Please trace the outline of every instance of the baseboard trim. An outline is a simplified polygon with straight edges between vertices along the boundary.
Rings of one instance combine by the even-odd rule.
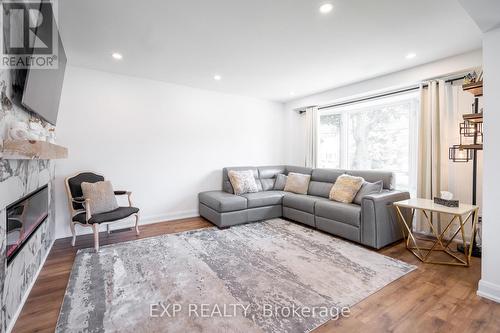
[[[194,210],[188,210],[165,214],[156,215],[143,217],[141,216],[140,220],[139,225],[145,225],[163,222],[167,222],[182,219],[198,217],[199,213],[198,209]],[[128,227],[133,227],[135,223],[132,218],[130,221],[119,222],[115,224],[110,224],[110,228],[111,230],[127,228]],[[87,227],[81,227],[76,224],[77,242],[78,240],[78,235],[92,234],[92,229]],[[56,239],[71,237],[71,233],[67,233],[69,234],[57,235]]]
[[[8,326],[7,325],[6,333],[10,333],[14,327],[21,312],[24,306],[24,305],[28,298],[34,285],[37,280],[38,276],[43,268],[47,258],[54,244],[55,240],[54,238],[51,243],[44,257],[41,262],[39,267],[32,280],[21,300],[21,302],[18,307]]]
[[[481,280],[480,279],[477,294],[478,296],[500,303],[500,285],[495,284],[487,281]]]
[[[190,210],[177,212],[174,213],[164,214],[154,216],[150,216],[142,218],[141,219],[141,225],[154,224],[154,223],[165,222],[182,219],[198,217],[199,213],[198,209],[194,210]]]

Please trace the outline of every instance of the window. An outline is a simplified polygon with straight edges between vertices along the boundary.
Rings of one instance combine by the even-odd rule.
[[[396,173],[396,188],[416,192],[417,123],[417,112],[419,101],[417,93],[406,93],[329,109],[320,110],[319,115],[317,165],[321,168],[340,168],[356,170],[388,170]]]

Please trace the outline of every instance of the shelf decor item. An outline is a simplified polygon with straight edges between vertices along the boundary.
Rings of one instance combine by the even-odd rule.
[[[434,203],[444,206],[449,207],[459,207],[459,200],[448,200],[443,198],[435,197],[434,198]]]
[[[483,142],[483,128],[482,123],[470,122],[472,121],[465,120],[464,122],[460,123],[460,135],[461,139],[468,140],[470,144],[482,144]],[[463,141],[461,145],[464,145]]]
[[[473,154],[474,154],[473,150],[469,149],[462,148],[462,146],[460,145],[453,145],[453,146],[449,148],[449,159],[453,161],[454,162],[468,162],[472,160],[473,160]]]

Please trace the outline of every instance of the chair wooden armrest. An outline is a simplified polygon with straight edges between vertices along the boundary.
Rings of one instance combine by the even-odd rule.
[[[86,221],[88,224],[88,222],[92,216],[90,208],[90,199],[85,199],[85,202],[83,204],[85,208],[86,216]]]
[[[114,191],[114,193],[116,196],[127,195],[128,197],[129,207],[132,207],[132,201],[131,197],[132,193],[131,191],[126,191],[122,190],[120,191]]]

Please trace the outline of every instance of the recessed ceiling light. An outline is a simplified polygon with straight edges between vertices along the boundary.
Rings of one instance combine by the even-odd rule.
[[[333,9],[333,5],[330,3],[325,3],[320,6],[319,10],[322,14],[326,14],[331,12]]]
[[[410,53],[406,55],[406,59],[412,59],[416,57],[416,54],[414,53]]]
[[[221,76],[216,74],[216,76],[215,74],[213,78],[215,79],[213,80],[219,81],[223,78]]]
[[[122,54],[118,53],[116,53],[116,52],[112,54],[112,57],[117,60],[121,60],[123,58]]]

